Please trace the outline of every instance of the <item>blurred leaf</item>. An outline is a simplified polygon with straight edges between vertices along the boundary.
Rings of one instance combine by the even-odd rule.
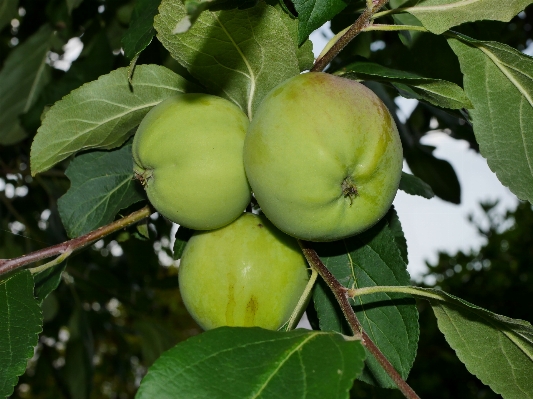
[[[42,319],[41,310],[33,295],[34,284],[30,271],[23,270],[0,281],[0,397],[4,398],[10,396],[19,376],[25,372],[28,359],[32,357],[38,341],[38,335],[42,329]]]
[[[421,179],[408,173],[402,172],[402,175],[399,187],[399,189],[411,195],[417,195],[429,199],[433,198],[435,194],[434,193],[430,186]]]
[[[44,324],[51,320],[53,320],[59,311],[60,306],[58,301],[55,295],[52,293],[42,301],[41,305],[43,320]]]
[[[73,238],[87,233],[113,221],[118,211],[146,198],[137,189],[137,183],[134,178],[133,169],[132,147],[130,143],[114,151],[95,151],[77,156],[70,164],[65,173],[71,182],[71,186],[67,193],[58,200],[58,210],[68,235]]]
[[[9,24],[12,19],[17,16],[18,0],[2,0],[0,3],[0,31],[8,24]]]
[[[40,92],[50,78],[50,68],[46,61],[51,42],[53,32],[48,25],[43,25],[36,33],[10,52],[0,73],[0,116],[0,145],[8,145],[16,143],[27,136],[19,121],[19,116],[27,111],[36,100]]]
[[[181,258],[184,249],[187,243],[194,233],[194,230],[187,228],[181,225],[176,233],[173,251],[173,255],[176,260]]]
[[[313,31],[321,27],[325,23],[329,21],[346,7],[347,2],[342,0],[293,0],[295,8],[298,13],[299,28],[298,41],[299,43],[303,43]]]
[[[354,340],[348,340],[339,334],[296,330],[289,332],[278,332],[254,328],[235,328],[223,327],[208,331],[179,344],[161,356],[149,370],[142,382],[136,397],[138,399],[218,398],[223,399],[236,398],[293,398],[320,399],[347,398],[354,379],[361,371],[365,355],[361,343]]]
[[[54,105],[46,114],[45,118],[34,139],[31,152],[31,167],[33,175],[43,172],[62,160],[79,151],[96,148],[109,149],[120,146],[130,137],[133,128],[138,125],[149,110],[163,100],[175,94],[198,88],[164,67],[153,65],[138,65],[133,78],[132,91],[129,86],[127,68],[120,68],[75,90]]]
[[[432,153],[434,149],[433,147],[421,145],[416,145],[412,147],[404,149],[404,153],[408,166],[415,176],[419,178],[430,186],[436,196],[446,201],[457,204],[461,203],[461,188],[456,174],[449,162],[435,157]]]
[[[365,62],[357,62],[346,67],[344,72],[339,75],[350,79],[371,80],[390,83],[395,87],[403,97],[423,100],[437,106],[454,109],[467,108],[472,108],[472,105],[462,89],[457,85],[453,83],[438,79],[427,78],[411,73],[384,67],[375,63]]]
[[[388,222],[390,231],[394,237],[394,240],[400,251],[402,258],[406,265],[408,264],[408,249],[407,242],[396,210],[393,205],[387,214],[386,218]]]
[[[382,220],[379,224],[363,233],[347,239],[331,243],[314,243],[313,246],[323,262],[343,286],[350,288],[370,287],[380,285],[407,285],[410,281],[406,266],[392,232],[386,220]],[[406,295],[378,293],[374,296],[364,296],[356,298],[353,305],[362,326],[374,342],[402,376],[406,378],[415,359],[419,332],[417,311],[414,300]],[[334,331],[348,333],[349,331],[339,306],[326,284],[321,280],[315,289],[313,296],[322,331]],[[359,377],[363,381],[384,387],[395,387],[396,385],[384,371],[372,355],[368,355],[366,360],[364,373]]]
[[[131,18],[130,25],[122,40],[123,47],[125,56],[131,60],[146,48],[150,43],[156,32],[153,26],[154,17],[157,13],[161,0],[136,0]]]
[[[35,288],[34,292],[36,300],[40,303],[53,291],[57,288],[61,280],[62,273],[65,269],[66,265],[66,261],[61,264],[57,265],[39,273],[33,275],[34,280],[35,284]]]
[[[506,45],[496,42],[484,42],[475,40],[458,34],[455,38],[450,38],[449,43],[459,58],[464,76],[465,90],[474,104],[474,109],[470,111],[472,117],[474,130],[482,154],[487,160],[489,166],[496,174],[499,180],[521,199],[533,202],[533,146],[529,143],[533,143],[533,58],[526,55]]]
[[[65,361],[65,365],[61,370],[70,394],[71,399],[89,399],[92,387],[93,359],[94,345],[90,327],[86,313],[81,307],[79,303],[77,303],[69,321],[68,328],[70,333],[70,337],[66,345]]]
[[[177,337],[172,331],[157,321],[152,319],[137,319],[134,323],[134,327],[140,335],[141,347],[144,362],[142,363],[149,368],[160,356],[164,352],[174,346],[177,342]]]
[[[85,83],[96,79],[101,75],[109,73],[112,69],[115,58],[110,47],[106,32],[102,32],[93,39],[84,45],[84,50],[78,59],[74,61],[68,71],[60,78],[49,82],[43,89],[41,94],[38,99],[28,111],[21,119],[24,128],[29,131],[35,131],[40,127],[44,109],[52,105],[73,90]]]
[[[506,399],[515,399],[533,398],[533,326],[528,322],[510,318],[493,313],[440,290],[424,288],[409,287],[408,291],[414,295],[429,301],[437,318],[439,328],[459,358],[466,366],[468,370]]]
[[[69,14],[83,2],[83,0],[66,0],[67,5]]]
[[[155,27],[158,32],[158,37],[174,58],[187,68],[190,73],[209,89],[212,93],[226,98],[234,102],[252,119],[253,113],[265,95],[278,84],[299,73],[297,53],[297,47],[281,18],[289,17],[261,1],[254,7],[241,10],[204,11],[190,30],[181,34],[172,33],[177,24],[187,14],[181,0],[163,0],[159,10],[160,14],[155,17]]]
[[[481,20],[494,20],[508,22],[528,5],[533,3],[533,0],[509,0],[505,1],[497,0],[422,0],[414,6],[407,7],[402,10],[416,16],[428,30],[436,34],[440,34],[453,27],[466,22]]]

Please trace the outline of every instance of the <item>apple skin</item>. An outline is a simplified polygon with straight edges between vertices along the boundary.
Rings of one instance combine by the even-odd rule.
[[[292,236],[311,241],[335,241],[361,232],[372,226],[385,215],[395,196],[401,177],[403,153],[399,134],[393,119],[383,102],[369,89],[355,81],[323,73],[306,73],[289,79],[276,87],[265,97],[248,129],[244,149],[244,164],[249,183],[263,212],[279,229]]]
[[[134,172],[143,184],[149,199],[154,208],[164,216],[174,222],[194,230],[206,230],[221,227],[233,221],[243,212],[250,200],[251,194],[244,170],[242,155],[244,139],[249,122],[245,114],[235,105],[227,100],[215,96],[203,94],[180,94],[165,100],[152,109],[141,122],[133,141]]]
[[[255,326],[275,330],[282,326],[289,318],[305,288],[308,281],[307,264],[295,239],[286,235],[273,226],[263,215],[259,216],[249,213],[245,213],[233,223],[220,229],[206,232],[196,232],[186,245],[179,266],[179,282],[180,292],[184,303],[189,312],[199,325],[206,330],[222,326]]]

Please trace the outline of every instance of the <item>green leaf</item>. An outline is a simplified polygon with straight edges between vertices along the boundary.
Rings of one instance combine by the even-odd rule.
[[[144,318],[142,319],[134,320],[134,327],[140,337],[141,350],[143,358],[143,365],[149,367],[159,358],[162,353],[175,345],[178,340],[176,334],[171,330],[156,320]]]
[[[33,275],[35,285],[34,294],[37,301],[41,304],[45,298],[46,299],[49,294],[57,288],[61,280],[62,273],[65,269],[66,265],[66,262],[62,262],[64,263],[59,264],[39,273]]]
[[[69,14],[83,2],[83,0],[66,0],[68,10]]]
[[[70,237],[77,237],[113,221],[119,211],[145,198],[137,188],[137,184],[134,178],[133,169],[132,146],[130,143],[117,150],[113,151],[95,151],[77,156],[71,163],[65,173],[71,182],[71,186],[67,193],[58,200],[58,208],[61,219]]]
[[[347,2],[340,0],[293,0],[295,8],[298,13],[299,27],[299,32],[298,39],[299,43],[303,43],[313,31],[317,29],[343,10],[346,6]]]
[[[330,270],[343,286],[350,288],[370,287],[378,285],[407,285],[410,281],[404,261],[386,220],[383,220],[377,225],[361,234],[338,242],[312,245],[326,266]],[[407,377],[415,358],[419,333],[417,308],[413,299],[405,295],[379,293],[374,296],[358,297],[353,304],[359,320],[366,332],[403,377]],[[348,332],[342,313],[328,287],[321,280],[314,291],[314,300],[322,331]],[[365,369],[360,379],[384,387],[395,387],[396,385],[384,371],[372,355],[368,355]]]
[[[402,175],[399,187],[399,189],[411,195],[417,195],[429,199],[433,198],[435,194],[434,193],[430,186],[421,179],[413,175],[403,172],[402,171]]]
[[[0,31],[8,24],[9,24],[12,19],[17,16],[18,0],[2,0],[0,3]]]
[[[254,111],[268,92],[278,84],[299,73],[297,53],[297,47],[283,21],[280,13],[274,8],[262,2],[251,8],[239,10],[204,11],[190,30],[181,34],[173,34],[173,30],[186,14],[184,6],[180,0],[163,0],[159,10],[160,14],[155,17],[155,27],[158,32],[158,38],[174,57],[195,77],[214,94],[227,98],[235,103],[252,119]]]
[[[176,233],[174,245],[173,252],[174,259],[180,259],[182,255],[184,249],[189,240],[192,236],[194,234],[194,230],[187,228],[181,225]]]
[[[496,393],[500,394],[506,399],[520,399],[533,398],[533,326],[528,322],[510,318],[493,313],[440,290],[414,287],[403,287],[403,291],[429,301],[437,318],[439,328],[444,335],[447,341],[470,372],[475,375],[485,384],[490,386]]]
[[[429,31],[436,34],[440,34],[453,27],[466,22],[481,20],[493,20],[505,22],[509,21],[529,4],[533,3],[533,0],[508,0],[504,1],[498,0],[421,0],[415,6],[403,8],[402,10],[408,12],[418,18]]]
[[[30,271],[24,270],[0,281],[0,397],[4,398],[10,396],[19,376],[25,372],[28,359],[32,357],[38,341],[38,335],[42,329],[42,322],[41,309],[33,295],[34,284]]]
[[[472,108],[472,104],[462,89],[454,83],[439,79],[427,78],[411,73],[384,67],[378,64],[366,62],[357,62],[346,67],[346,72],[341,73],[341,76],[352,79],[371,80],[391,83],[403,97],[416,99],[426,101],[436,106],[453,109],[468,108]]]
[[[408,248],[406,239],[397,212],[393,205],[386,216],[389,226],[391,232],[394,237],[394,240],[400,251],[403,261],[408,265]]]
[[[454,169],[449,162],[435,157],[432,153],[435,147],[432,147],[418,144],[408,148],[404,148],[404,155],[408,165],[414,175],[429,184],[435,195],[446,201],[457,204],[461,203],[461,189],[459,181]]]
[[[150,109],[165,99],[175,94],[200,89],[165,67],[154,65],[138,65],[135,71],[131,88],[128,82],[128,68],[120,68],[78,88],[58,102],[47,112],[45,118],[34,139],[31,151],[31,167],[33,175],[45,171],[69,156],[83,150],[92,149],[110,149],[120,146],[131,136],[133,127],[137,126]]]
[[[39,95],[42,89],[50,79],[50,68],[46,61],[52,38],[52,31],[48,25],[43,25],[38,31],[23,43],[14,49],[8,56],[0,73],[0,110],[0,145],[8,145],[16,143],[26,137],[26,133],[20,124],[19,116],[27,112]]]
[[[130,25],[122,40],[123,47],[125,56],[131,60],[146,48],[150,43],[156,32],[153,26],[154,17],[157,13],[160,0],[136,0],[131,18]]]
[[[236,328],[222,327],[204,333],[189,339],[163,354],[148,371],[139,388],[136,399],[150,399],[209,398],[216,399],[267,398],[347,399],[354,379],[361,371],[365,355],[360,341],[350,340],[338,334],[297,330],[289,332],[280,332],[265,330],[258,328]]]
[[[487,159],[488,165],[502,183],[521,199],[533,202],[533,128],[533,58],[501,43],[477,41],[459,34],[454,38],[450,38],[449,43],[459,59],[464,77],[464,88],[474,105],[474,109],[470,111],[473,122],[474,133],[479,144],[481,154]]]

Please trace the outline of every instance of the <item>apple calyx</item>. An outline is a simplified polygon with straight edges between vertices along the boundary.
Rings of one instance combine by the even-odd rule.
[[[351,177],[349,176],[342,181],[341,186],[343,194],[344,197],[350,199],[350,206],[352,205],[354,198],[358,195],[358,191],[356,186]]]
[[[152,179],[153,175],[153,169],[143,169],[139,167],[136,165],[134,168],[134,178],[138,180],[139,180],[143,187],[147,185],[149,180]]]

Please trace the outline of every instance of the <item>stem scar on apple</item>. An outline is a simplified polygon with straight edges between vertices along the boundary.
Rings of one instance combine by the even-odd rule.
[[[348,197],[350,200],[350,205],[354,204],[353,203],[353,199],[358,195],[358,192],[355,184],[350,176],[347,176],[343,181],[341,185],[342,190],[344,198]]]

